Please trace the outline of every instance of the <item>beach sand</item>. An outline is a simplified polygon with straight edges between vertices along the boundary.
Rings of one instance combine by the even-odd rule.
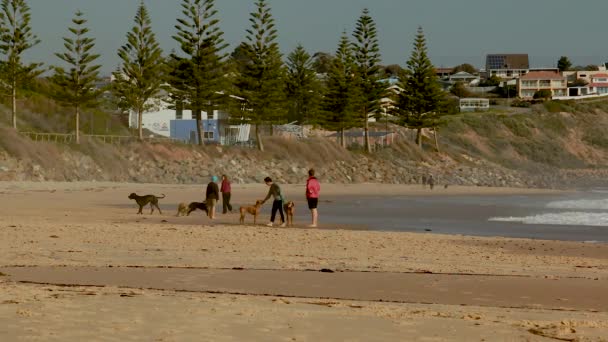
[[[455,280],[473,276],[514,276],[532,279],[576,279],[584,285],[608,281],[608,246],[602,244],[352,230],[326,225],[318,229],[304,229],[306,222],[298,222],[296,228],[270,228],[262,226],[238,226],[238,214],[220,215],[217,222],[211,222],[198,211],[187,217],[175,217],[177,203],[200,200],[205,186],[98,183],[1,183],[0,188],[0,266],[33,266],[158,267],[261,270],[331,270],[341,272],[363,271],[382,280],[382,273],[450,274]],[[191,292],[117,287],[73,287],[15,282],[8,272],[0,280],[0,322],[0,340],[263,340],[354,340],[500,341],[557,339],[605,342],[608,335],[608,313],[601,310],[561,309],[551,306],[541,307],[477,305],[447,305],[440,295],[422,304],[306,297],[284,297],[280,294],[246,295],[229,294],[224,291]],[[429,194],[421,186],[365,185],[323,185],[324,196],[399,195]],[[130,192],[166,194],[167,198],[161,201],[162,215],[135,215],[137,208],[127,197]],[[249,204],[267,193],[264,185],[234,185],[235,205]],[[534,190],[451,187],[436,194],[488,194],[545,193]],[[301,186],[284,186],[284,193],[296,200],[300,211],[305,211]],[[509,296],[510,289],[497,286],[495,296]],[[605,291],[590,290],[588,296],[605,296]]]

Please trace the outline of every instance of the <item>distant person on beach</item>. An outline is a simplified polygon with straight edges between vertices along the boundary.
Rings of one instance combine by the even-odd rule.
[[[434,180],[432,175],[429,175],[428,181],[427,181],[431,190],[433,190],[434,186]]]
[[[212,176],[211,181],[207,186],[206,193],[206,203],[208,210],[208,217],[213,220],[215,217],[215,209],[217,202],[219,199],[219,189],[217,184],[218,178],[217,176]]]
[[[318,221],[318,213],[317,209],[319,197],[320,189],[320,184],[315,175],[314,169],[310,169],[308,172],[309,177],[306,184],[306,197],[311,214],[311,224],[309,227],[313,228],[317,227]]]
[[[222,175],[222,181],[220,191],[221,189],[222,198],[223,214],[225,214],[229,211],[232,212],[232,205],[230,204],[231,194],[231,184],[226,175]]]
[[[269,191],[266,197],[262,202],[263,205],[271,196],[274,198],[271,214],[270,222],[266,226],[273,227],[277,211],[279,211],[281,218],[281,223],[282,221],[281,227],[286,227],[286,222],[284,217],[283,206],[283,198],[281,190],[278,184],[273,183],[272,179],[269,176],[264,179],[265,184],[270,187]]]
[[[427,179],[426,175],[422,175],[421,177],[421,181],[424,189],[425,187],[426,189]]]

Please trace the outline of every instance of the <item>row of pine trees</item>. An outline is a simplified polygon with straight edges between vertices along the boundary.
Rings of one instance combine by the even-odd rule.
[[[131,31],[127,33],[125,42],[117,52],[122,64],[113,74],[111,90],[120,108],[136,112],[139,117],[139,138],[143,140],[142,117],[149,108],[151,101],[165,87],[172,103],[177,109],[190,109],[197,120],[199,143],[203,145],[202,113],[220,109],[228,110],[235,117],[254,126],[259,149],[264,150],[260,127],[295,121],[318,126],[338,132],[341,143],[345,143],[344,132],[354,127],[365,131],[365,149],[370,152],[368,117],[381,115],[380,99],[392,96],[396,100],[389,113],[399,120],[394,122],[417,130],[416,142],[422,144],[421,129],[438,125],[444,100],[435,77],[434,68],[429,60],[423,31],[419,28],[407,67],[400,75],[400,93],[387,93],[387,84],[380,82],[381,57],[375,23],[368,10],[364,9],[352,34],[343,32],[334,55],[329,60],[325,77],[319,78],[313,67],[313,57],[300,45],[283,60],[277,41],[278,32],[267,0],[255,0],[255,10],[250,15],[251,26],[246,32],[246,39],[229,55],[213,0],[181,0],[181,15],[177,20],[173,37],[178,48],[165,56],[156,39],[147,8],[141,0]],[[50,66],[50,92],[57,101],[74,110],[76,142],[80,142],[79,129],[80,112],[85,108],[96,106],[103,89],[95,88],[101,66],[96,63],[99,55],[95,53],[95,40],[90,34],[84,14],[77,10],[65,38],[63,50],[55,54],[63,66]],[[12,125],[17,130],[17,91],[26,83],[37,79],[45,70],[41,63],[26,64],[22,59],[23,53],[40,42],[30,27],[30,9],[25,0],[1,0],[0,17],[0,52],[4,57],[0,64],[1,84],[12,100]]]

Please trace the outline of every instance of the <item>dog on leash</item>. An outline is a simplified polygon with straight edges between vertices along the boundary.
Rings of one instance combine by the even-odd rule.
[[[293,224],[293,219],[295,212],[295,204],[293,201],[289,201],[283,205],[283,208],[286,216],[287,224],[290,228]]]
[[[162,197],[153,195],[148,195],[140,196],[135,193],[131,193],[128,197],[128,198],[136,201],[136,202],[139,206],[139,210],[137,214],[143,214],[142,210],[145,205],[150,204],[151,211],[150,213],[151,215],[154,211],[154,207],[156,207],[162,216],[162,212],[158,204],[158,200],[166,197],[162,193]]]
[[[261,207],[263,202],[261,200],[257,200],[254,206],[242,206],[239,208],[240,214],[240,223],[243,224],[245,223],[245,218],[246,214],[250,214],[254,216],[254,225],[255,225],[257,221],[257,217],[259,216],[260,210]]]

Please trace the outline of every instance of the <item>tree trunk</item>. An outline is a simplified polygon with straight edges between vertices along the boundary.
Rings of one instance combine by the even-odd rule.
[[[75,138],[76,144],[80,144],[80,135],[79,128],[80,114],[80,110],[79,105],[76,105],[75,108]]]
[[[12,118],[12,124],[14,129],[17,130],[17,100],[16,87],[16,83],[14,80],[12,83],[11,96],[12,104],[11,108]]]
[[[438,129],[436,126],[434,129],[434,134],[435,144],[436,152],[439,153],[440,153],[440,151],[438,143]]]
[[[418,128],[416,132],[416,143],[421,149],[422,147],[422,129],[420,128]]]
[[[140,109],[138,109],[138,137],[140,141],[143,141],[143,111],[140,107]]]
[[[197,130],[198,138],[198,143],[200,146],[204,146],[204,136],[203,138],[204,131],[202,125],[202,116],[201,109],[195,109],[195,114]]]
[[[257,144],[259,151],[264,152],[264,148],[259,129],[259,124],[256,124],[255,131],[256,136]]]
[[[367,112],[367,108],[365,109],[364,118],[364,137],[365,143],[364,141],[365,146],[365,150],[367,153],[371,153],[371,147],[369,137],[369,125]]]

